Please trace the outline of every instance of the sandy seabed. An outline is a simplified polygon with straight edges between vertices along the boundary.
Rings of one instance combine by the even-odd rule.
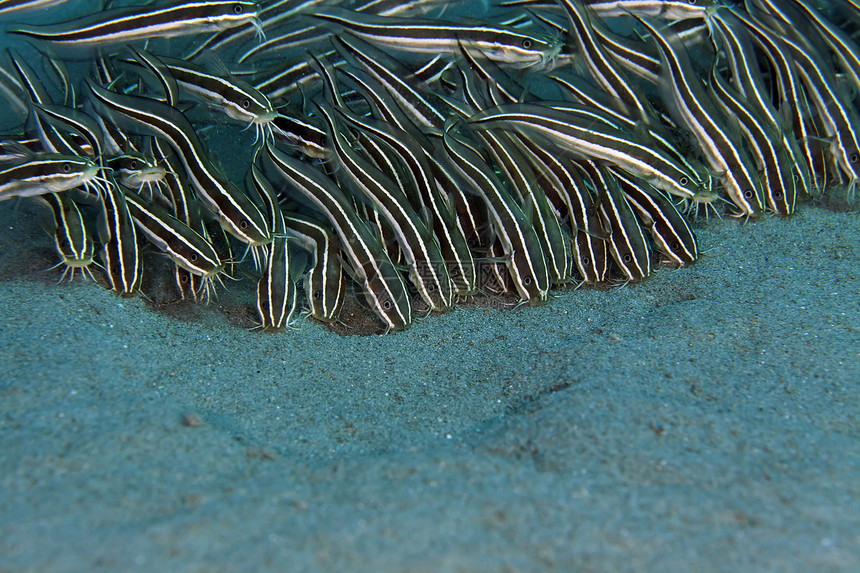
[[[860,228],[857,213],[836,213],[806,205],[790,220],[710,221],[697,228],[703,257],[690,269],[662,269],[644,283],[606,291],[564,290],[543,307],[502,310],[474,307],[420,320],[409,331],[382,336],[341,336],[306,320],[295,330],[271,336],[244,330],[224,308],[251,284],[241,282],[210,306],[170,313],[139,299],[122,299],[86,280],[56,286],[50,239],[38,228],[32,211],[5,203],[0,206],[0,571],[755,571],[856,571],[860,569]]]

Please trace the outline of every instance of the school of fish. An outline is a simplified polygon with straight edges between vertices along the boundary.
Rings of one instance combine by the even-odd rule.
[[[641,282],[659,266],[688,267],[700,254],[690,218],[790,216],[798,205],[838,191],[853,201],[860,171],[860,45],[860,1],[750,0],[736,4],[703,0],[505,0],[480,4],[481,18],[456,16],[480,3],[431,0],[205,0],[111,5],[100,12],[41,25],[27,23],[29,14],[74,6],[61,0],[0,0],[0,22],[8,49],[0,61],[0,99],[18,127],[0,137],[0,200],[36,202],[55,245],[63,279],[79,272],[124,296],[145,295],[145,260],[168,256],[177,300],[209,301],[225,277],[255,280],[259,329],[280,332],[300,313],[323,323],[338,323],[345,300],[359,300],[385,332],[407,329],[416,316],[451,311],[459,301],[478,294],[509,297],[513,305],[542,303],[555,287]],[[232,149],[229,167],[245,171],[244,182],[230,177],[206,140],[216,123],[253,134],[253,144]]]

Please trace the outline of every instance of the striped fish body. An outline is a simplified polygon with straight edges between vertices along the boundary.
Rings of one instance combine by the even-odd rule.
[[[51,227],[46,226],[53,236],[56,250],[62,261],[55,266],[64,265],[65,268],[59,280],[61,282],[70,272],[69,281],[73,280],[75,271],[80,269],[93,278],[88,266],[93,263],[94,251],[94,242],[92,236],[76,203],[65,193],[48,193],[37,197],[38,201],[50,209],[53,219]]]
[[[598,238],[583,231],[577,231],[572,243],[573,249],[573,259],[582,279],[581,283],[595,285],[605,281],[609,270],[609,252],[606,240]]]
[[[20,197],[30,197],[50,193],[60,193],[87,184],[95,178],[99,170],[98,165],[88,158],[71,155],[49,154],[39,154],[13,163],[0,165],[0,201]]]
[[[630,80],[612,57],[594,30],[603,27],[603,23],[598,20],[593,22],[585,6],[578,0],[560,0],[560,3],[567,12],[571,25],[570,34],[574,39],[581,55],[592,77],[610,97],[613,107],[618,111],[639,120],[652,121],[656,115],[644,93],[638,85]]]
[[[466,294],[474,289],[474,261],[462,230],[457,223],[454,207],[447,194],[440,192],[438,185],[452,184],[446,178],[448,174],[441,169],[434,170],[429,154],[433,152],[425,147],[408,132],[383,121],[359,116],[344,108],[338,107],[338,115],[368,136],[390,148],[405,167],[406,192],[416,212],[427,213],[427,218],[432,220],[432,229],[438,241],[441,260],[445,262],[454,294]]]
[[[487,253],[488,260],[483,261],[479,261],[479,286],[482,293],[500,296],[516,292],[509,268],[504,262],[497,262],[497,259],[505,259],[504,248],[500,240],[496,240],[490,247]]]
[[[88,79],[87,84],[92,101],[99,112],[118,124],[139,132],[164,138],[176,152],[192,185],[200,198],[221,223],[224,228],[241,241],[251,246],[265,245],[272,239],[269,227],[259,210],[239,188],[220,173],[208,158],[203,146],[190,123],[181,112],[169,105],[152,99],[115,93],[100,87]]]
[[[795,65],[794,59],[788,50],[771,30],[741,11],[730,10],[731,16],[742,23],[764,55],[776,79],[778,111],[790,116],[792,130],[795,135],[794,141],[789,140],[788,148],[792,153],[802,188],[808,195],[815,196],[824,188],[827,177],[823,169],[819,171],[815,169],[821,156],[818,138],[811,119],[811,112],[805,91]],[[759,97],[756,90],[749,90],[748,95]],[[716,19],[718,23],[722,13],[718,11]],[[724,28],[730,31],[731,25]]]
[[[620,171],[612,170],[620,185],[627,201],[644,227],[649,233],[655,246],[664,256],[666,261],[679,267],[687,266],[698,260],[698,249],[696,237],[689,225],[669,198],[661,191]]]
[[[272,121],[272,134],[277,140],[285,143],[310,158],[323,160],[329,158],[330,148],[327,144],[327,139],[325,130],[319,127],[307,119],[290,114],[280,112]]]
[[[480,156],[446,129],[443,140],[445,148],[452,162],[486,204],[494,233],[501,242],[504,258],[517,292],[523,301],[531,301],[540,302],[546,300],[550,282],[546,261],[532,222],[528,221],[521,208],[505,189],[495,173]]]
[[[143,260],[139,250],[137,231],[125,201],[125,197],[115,181],[109,180],[105,190],[100,194],[101,208],[100,232],[102,243],[102,256],[103,264],[113,291],[124,297],[133,296],[139,289],[143,271]]]
[[[451,240],[441,243],[443,256],[448,263],[448,267],[454,293],[460,296],[467,296],[476,293],[478,288],[477,273],[477,265],[472,253],[480,251],[486,246],[480,229],[484,226],[485,217],[477,212],[482,208],[479,197],[467,197],[450,168],[430,155],[428,157],[435,181],[435,192],[438,198],[440,218],[445,221],[442,233],[450,233]],[[445,250],[450,246],[451,251]]]
[[[699,142],[700,148],[714,170],[720,173],[726,192],[739,210],[738,216],[757,216],[764,208],[763,193],[752,162],[737,135],[727,125],[709,93],[705,91],[701,80],[692,68],[685,48],[677,41],[672,41],[653,25],[644,20],[638,19],[651,33],[659,48],[663,65],[664,89],[668,92],[673,109],[678,118],[693,134]]]
[[[237,122],[247,125],[265,125],[271,122],[277,114],[268,98],[250,84],[234,77],[226,69],[212,71],[204,67],[187,61],[164,57],[159,57],[175,80],[178,88],[226,115]]]
[[[141,6],[100,11],[88,16],[49,26],[20,26],[7,31],[12,34],[21,35],[37,42],[41,46],[66,58],[88,58],[99,50],[158,37],[166,38],[217,31],[254,22],[256,18],[257,8],[255,3],[242,0],[196,0],[164,6]]]
[[[504,133],[495,133],[491,130],[481,132],[481,136],[502,171],[517,193],[527,219],[531,219],[546,262],[551,285],[566,283],[570,277],[571,267],[569,238],[565,235],[558,218],[553,211],[543,190],[537,183],[537,177],[529,163],[516,146]]]
[[[290,238],[304,250],[311,254],[313,262],[304,279],[304,288],[307,298],[309,315],[316,320],[323,322],[333,322],[337,320],[345,299],[346,287],[346,279],[340,258],[340,241],[328,224],[300,214],[284,212],[285,222]]]
[[[422,298],[432,310],[443,312],[449,309],[453,303],[450,277],[441,255],[436,237],[413,209],[405,195],[399,191],[391,178],[357,153],[346,139],[332,110],[322,105],[319,110],[326,120],[329,138],[334,148],[334,156],[341,168],[336,174],[344,175],[348,185],[356,188],[366,200],[371,202],[393,232],[409,270],[409,276]]]
[[[144,186],[156,185],[164,180],[167,172],[164,166],[155,164],[151,158],[140,152],[128,152],[108,158],[104,163],[112,170],[113,176],[117,183],[130,189],[140,192]]]
[[[781,41],[793,56],[799,73],[806,88],[807,96],[817,111],[817,122],[822,128],[830,142],[829,151],[838,166],[843,179],[853,188],[860,179],[860,114],[852,103],[837,88],[837,78],[829,69],[818,63],[823,60],[823,56],[811,47],[805,47],[798,41],[783,37]]]
[[[200,214],[194,206],[195,199],[192,192],[188,187],[183,176],[181,163],[165,141],[159,138],[151,138],[151,150],[155,161],[165,167],[165,172],[163,180],[157,184],[158,193],[170,207],[170,214],[208,240],[209,236],[206,227],[200,219]],[[174,264],[174,281],[181,300],[198,301],[198,293],[208,295],[208,289],[203,293],[207,286],[201,275],[192,272],[178,264]],[[230,269],[227,262],[225,269]]]
[[[411,74],[409,69],[397,60],[371,44],[348,34],[332,37],[332,42],[338,51],[348,62],[356,64],[382,85],[391,98],[402,111],[414,124],[427,131],[442,130],[449,115],[443,111],[447,107],[439,96],[410,80]],[[412,133],[405,125],[398,126]]]
[[[272,242],[266,246],[266,260],[262,277],[258,280],[256,304],[262,327],[265,331],[276,332],[288,326],[296,304],[296,291],[295,286],[290,276],[290,258],[287,237],[280,236],[274,238]]]
[[[314,10],[312,16],[328,23],[339,29],[343,29],[379,47],[403,52],[436,55],[442,53],[456,55],[461,44],[479,51],[495,62],[517,68],[544,67],[559,53],[560,45],[549,38],[512,28],[482,24],[457,24],[438,21],[378,16],[332,7]]]
[[[280,207],[277,194],[256,164],[252,164],[248,175],[249,187],[253,187],[262,200],[274,237],[272,242],[265,247],[265,265],[257,286],[257,308],[262,328],[267,331],[276,332],[288,326],[296,304],[296,286],[291,274],[289,244],[286,233],[285,219]]]
[[[650,276],[650,249],[637,218],[613,174],[605,167],[589,162],[583,162],[596,186],[600,189],[598,202],[603,225],[610,233],[606,243],[614,260],[628,281],[638,281]]]
[[[412,322],[411,303],[404,283],[378,241],[372,234],[365,223],[357,217],[347,198],[335,184],[322,173],[303,162],[290,157],[268,143],[262,155],[264,160],[294,191],[324,214],[339,236],[344,256],[351,266],[352,276],[362,289],[365,299],[373,312],[383,320],[388,330],[402,330],[408,327]]]
[[[470,125],[476,129],[498,128],[519,131],[528,136],[542,139],[582,158],[592,157],[620,167],[647,180],[657,187],[681,198],[692,198],[704,190],[701,177],[688,169],[654,146],[641,143],[625,131],[613,128],[603,123],[584,119],[577,115],[535,104],[519,104],[512,106],[500,106],[482,111],[468,119]]]
[[[711,74],[711,87],[716,101],[729,117],[735,118],[759,171],[766,202],[770,209],[783,216],[787,216],[794,212],[798,191],[793,158],[777,127],[769,123],[765,115],[757,112],[748,99],[737,93],[714,68]]]
[[[549,199],[553,202],[555,210],[571,224],[569,243],[571,263],[578,271],[583,283],[594,284],[604,281],[608,268],[608,254],[605,240],[608,236],[600,221],[599,210],[592,193],[585,184],[576,166],[565,158],[559,158],[532,140],[520,135],[519,140],[530,161],[541,175],[540,181],[544,181],[543,185]]]
[[[708,21],[720,39],[730,63],[731,73],[737,93],[747,104],[750,113],[760,117],[759,126],[751,125],[750,130],[763,131],[772,134],[766,137],[771,141],[758,146],[762,148],[771,147],[784,149],[778,156],[788,155],[789,175],[794,181],[793,192],[774,177],[782,178],[781,171],[772,169],[764,178],[765,188],[769,206],[776,212],[787,215],[793,210],[798,195],[807,196],[814,193],[815,187],[808,162],[793,131],[782,126],[791,114],[780,115],[773,103],[773,95],[766,89],[760,62],[749,33],[741,20],[729,9],[719,9],[714,11]],[[777,81],[782,85],[784,79],[779,66],[773,66]],[[766,164],[760,153],[758,159],[760,169]],[[773,192],[781,187],[788,192],[781,195]],[[782,99],[781,90],[777,90],[776,97]],[[753,132],[749,131],[746,136],[751,139]],[[714,88],[720,88],[722,84],[714,84]],[[732,92],[728,87],[724,91]],[[775,159],[776,155],[767,155]]]
[[[714,7],[716,3],[712,0],[583,0],[587,7],[597,15],[604,18],[617,17],[626,17],[632,14],[642,17],[659,18],[676,22],[691,19],[701,19],[705,17],[707,10]]]
[[[53,136],[64,140],[61,153],[70,153],[82,156],[86,155],[97,157],[101,155],[103,150],[102,131],[97,121],[89,115],[71,107],[48,104],[33,103],[33,109],[36,113],[36,120],[40,128],[49,129]],[[58,149],[57,145],[48,141],[49,134],[41,132],[41,129],[37,129],[46,148]]]
[[[184,223],[171,215],[164,209],[144,199],[139,194],[123,188],[127,207],[137,228],[145,235],[148,240],[165,253],[179,266],[191,273],[204,279],[204,284],[213,279],[224,269],[219,256],[209,241]]]

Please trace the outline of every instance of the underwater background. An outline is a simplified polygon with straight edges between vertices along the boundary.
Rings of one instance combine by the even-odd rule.
[[[254,299],[248,281],[228,284],[209,305],[154,305],[140,297],[125,299],[80,277],[60,285],[51,238],[39,227],[37,210],[25,201],[0,202],[0,559],[0,571],[643,571],[860,571],[860,228],[856,212],[838,212],[808,202],[787,220],[769,216],[747,223],[713,218],[694,222],[702,257],[688,269],[660,269],[644,282],[613,289],[554,290],[547,304],[513,310],[478,304],[416,322],[409,330],[381,336],[343,336],[309,320],[298,320],[294,329],[271,335],[246,330]],[[247,152],[254,135],[216,126],[209,142],[226,164]]]

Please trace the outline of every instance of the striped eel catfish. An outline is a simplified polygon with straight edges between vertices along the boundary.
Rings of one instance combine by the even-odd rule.
[[[64,58],[89,58],[99,50],[154,38],[167,38],[211,32],[257,22],[257,5],[253,2],[242,0],[193,0],[165,6],[140,6],[103,10],[84,17],[56,24],[43,26],[21,26],[5,30],[9,33],[23,36],[34,41],[51,53]]]
[[[469,145],[452,133],[456,122],[452,122],[444,131],[443,144],[451,162],[485,203],[492,223],[493,232],[501,243],[504,258],[517,292],[523,302],[541,302],[546,300],[550,284],[549,274],[543,252],[533,226],[520,207],[507,191],[493,170]]]
[[[448,117],[445,104],[437,94],[410,80],[409,68],[373,45],[347,33],[331,37],[331,42],[348,63],[352,63],[364,70],[380,83],[403,112],[416,125],[421,129],[429,132],[436,131],[440,133]],[[398,126],[411,133],[407,126]]]
[[[817,111],[817,121],[822,127],[830,143],[828,150],[836,162],[843,180],[847,179],[850,190],[855,189],[860,179],[860,115],[853,104],[839,92],[836,75],[820,64],[824,57],[812,46],[803,46],[801,41],[781,36],[780,40],[794,58],[796,66],[804,84],[807,97]]]
[[[591,182],[594,190],[598,195],[599,212],[604,227],[609,233],[607,244],[613,259],[624,275],[627,281],[638,281],[650,276],[650,250],[639,223],[617,180],[607,166],[593,161],[583,161],[578,163],[585,175]]]
[[[99,224],[99,233],[102,244],[101,254],[104,268],[113,291],[124,297],[133,296],[139,289],[143,272],[143,259],[140,252],[136,227],[129,212],[124,195],[115,181],[110,176],[100,197],[102,207]]]
[[[641,143],[628,132],[568,112],[537,104],[513,104],[486,109],[467,119],[469,123],[475,130],[498,128],[518,131],[549,142],[582,158],[594,157],[623,168],[647,180],[657,187],[681,198],[692,199],[705,190],[701,176],[676,161],[666,153],[652,146]]]
[[[186,54],[185,59],[192,60],[208,49],[222,53],[233,44],[246,39],[253,35],[257,39],[262,39],[260,35],[267,35],[267,32],[285,20],[292,21],[298,13],[310,9],[315,5],[329,1],[327,0],[305,0],[301,1],[287,0],[274,0],[260,3],[256,21],[251,21],[218,31],[202,42],[194,47],[190,53]]]
[[[714,32],[715,41],[723,45],[730,65],[732,79],[737,92],[746,102],[751,112],[761,118],[761,129],[778,135],[793,167],[792,176],[795,180],[796,191],[793,200],[799,195],[805,196],[814,194],[815,186],[807,160],[792,129],[783,126],[790,121],[790,114],[780,114],[773,103],[773,97],[765,87],[760,63],[755,51],[749,31],[745,27],[743,22],[730,10],[719,9],[710,13],[708,23]],[[794,206],[791,200],[787,202],[785,210],[780,209],[781,202],[775,202],[771,205],[777,212],[788,215]],[[783,78],[782,74],[777,73],[778,78]]]
[[[502,26],[495,26],[484,23],[458,23],[428,20],[379,16],[332,7],[313,10],[311,16],[329,23],[337,29],[346,30],[376,46],[402,52],[433,55],[444,53],[455,55],[461,44],[480,51],[488,58],[498,63],[517,68],[542,68],[548,66],[559,53],[561,45],[548,37]]]
[[[46,9],[53,6],[60,4],[66,0],[0,0],[0,16],[25,12],[33,12]]]
[[[112,174],[117,183],[130,189],[141,192],[144,187],[148,188],[151,196],[153,185],[157,187],[167,174],[166,167],[157,164],[145,154],[137,151],[129,151],[105,159],[106,166],[112,170]]]
[[[328,224],[313,218],[293,212],[283,212],[287,233],[292,243],[311,254],[313,263],[305,275],[303,282],[308,304],[308,315],[321,322],[333,322],[337,320],[345,299],[346,287],[346,279],[340,257],[340,240]]]
[[[347,108],[337,106],[336,113],[352,126],[367,136],[381,142],[388,147],[406,168],[407,187],[411,190],[409,199],[415,211],[432,220],[432,226],[439,244],[440,253],[447,266],[454,294],[468,294],[474,290],[475,280],[475,264],[463,231],[457,223],[457,219],[453,204],[446,194],[441,193],[437,185],[437,176],[427,155],[431,151],[425,148],[408,133],[389,123],[369,117],[359,116]]]
[[[597,35],[595,30],[605,26],[601,21],[592,22],[584,5],[578,0],[559,0],[566,11],[571,25],[569,35],[579,48],[579,53],[592,77],[610,97],[612,107],[628,116],[647,122],[652,122],[656,115],[641,87],[630,79],[614,60]]]
[[[739,11],[729,10],[735,20],[739,20],[750,35],[761,52],[774,77],[771,81],[776,83],[772,100],[779,114],[790,119],[789,125],[795,136],[795,140],[802,159],[795,158],[802,184],[807,193],[814,196],[826,187],[829,174],[823,167],[819,168],[820,143],[816,129],[812,121],[812,114],[807,96],[793,57],[787,48],[779,39],[775,32],[760,22]],[[747,97],[760,97],[757,90],[751,89],[744,92]],[[712,18],[718,21],[722,17],[723,11],[719,9]]]
[[[66,191],[87,184],[97,176],[100,167],[90,158],[71,155],[49,154],[33,154],[22,149],[22,160],[9,163],[0,164],[0,201],[20,197],[29,197]]]
[[[716,61],[711,72],[710,84],[715,100],[728,116],[736,118],[751,154],[756,163],[761,176],[762,186],[768,206],[776,213],[787,216],[794,212],[796,202],[798,182],[795,174],[793,158],[787,147],[777,126],[769,125],[765,115],[757,112],[749,103],[751,100],[738,94],[717,69]]]
[[[251,247],[261,246],[270,242],[272,238],[267,222],[253,202],[234,184],[221,173],[210,160],[190,123],[181,112],[168,104],[148,98],[121,94],[103,88],[88,79],[86,83],[91,101],[98,112],[119,125],[147,134],[163,137],[171,145],[181,161],[188,177],[198,195],[227,231]]]
[[[614,168],[608,168],[618,181],[628,203],[636,213],[641,223],[649,232],[655,246],[669,263],[682,267],[690,265],[698,259],[698,244],[694,233],[687,222],[669,198],[661,191],[641,180]]]
[[[224,269],[224,265],[210,241],[154,203],[148,201],[133,191],[123,188],[127,207],[137,228],[157,247],[168,255],[175,264],[202,279],[200,287],[208,303],[211,290],[214,294],[214,281]]]
[[[370,307],[385,323],[387,332],[391,330],[403,330],[412,323],[411,303],[403,280],[388,257],[379,241],[371,232],[367,224],[358,217],[348,199],[334,182],[317,169],[278,150],[271,143],[267,143],[260,155],[265,163],[275,171],[279,177],[289,183],[292,190],[323,213],[333,226],[339,237],[345,258],[349,262],[352,277],[361,286],[364,297]]]
[[[335,171],[348,185],[356,189],[365,201],[371,202],[393,232],[404,258],[411,281],[430,309],[443,312],[452,306],[451,280],[441,254],[437,240],[433,232],[412,208],[407,198],[397,187],[388,175],[358,154],[349,143],[332,109],[327,105],[318,105],[317,109],[326,122],[329,137],[339,169]]]
[[[170,214],[208,240],[208,235],[206,227],[200,219],[201,210],[195,207],[197,203],[193,193],[187,186],[185,177],[181,176],[182,170],[181,163],[165,141],[159,138],[151,138],[151,150],[155,161],[163,165],[165,170],[164,178],[157,185],[159,195],[163,197],[170,206]],[[201,275],[192,272],[180,265],[174,263],[174,281],[181,299],[197,301],[203,286]],[[225,269],[229,272],[230,262],[226,261]]]
[[[551,285],[567,283],[571,276],[570,238],[562,228],[559,218],[551,207],[543,188],[539,186],[532,164],[528,162],[524,154],[512,139],[517,136],[499,131],[483,130],[480,135],[494,159],[497,167],[505,174],[522,207],[527,219],[531,219],[547,264]]]
[[[289,243],[286,233],[285,219],[281,210],[276,193],[257,165],[252,163],[248,178],[258,194],[263,201],[274,236],[272,242],[265,247],[265,262],[262,275],[257,284],[256,294],[257,308],[261,323],[260,328],[273,333],[289,326],[290,319],[294,311],[297,299],[295,282],[291,276]]]
[[[685,48],[676,41],[672,41],[654,25],[642,19],[637,18],[651,34],[660,51],[663,69],[661,78],[665,88],[670,93],[672,110],[680,121],[690,130],[698,141],[701,149],[713,169],[720,174],[726,192],[739,210],[738,217],[757,216],[764,208],[763,194],[752,160],[744,149],[740,140],[730,129],[719,110],[693,69]]]
[[[659,18],[674,22],[704,18],[707,10],[718,3],[713,0],[583,0],[583,4],[597,16],[604,18],[628,17],[632,14],[653,18]],[[558,8],[558,3],[547,0],[504,0],[498,5],[505,7],[551,8]]]
[[[172,77],[179,91],[207,104],[210,108],[224,114],[231,119],[247,126],[254,126],[257,130],[258,136],[265,133],[266,129],[277,114],[268,98],[250,84],[232,76],[221,61],[214,56],[209,58],[206,66],[158,55],[158,60]],[[169,100],[170,105],[176,105]]]
[[[65,264],[65,268],[58,282],[62,282],[68,273],[70,281],[74,279],[75,272],[79,269],[95,281],[88,265],[94,264],[94,242],[91,234],[88,229],[83,216],[76,203],[65,193],[47,193],[36,197],[36,200],[50,209],[52,217],[50,221],[43,217],[43,227],[53,236],[56,249],[62,260],[51,269]]]
[[[599,217],[599,209],[593,194],[586,185],[577,166],[568,158],[558,156],[522,134],[518,134],[517,140],[526,156],[540,176],[538,180],[562,217],[568,221],[571,226],[571,257],[582,279],[582,283],[596,284],[604,281],[608,270],[607,233],[604,229]]]

